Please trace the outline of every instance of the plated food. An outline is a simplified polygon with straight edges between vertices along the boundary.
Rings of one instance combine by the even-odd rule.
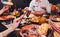
[[[57,21],[60,21],[60,18],[56,18]]]
[[[50,19],[55,22],[60,22],[60,21],[58,21],[55,19]]]
[[[52,18],[51,20],[55,22],[60,22],[60,18]]]
[[[41,17],[33,16],[31,19],[31,21],[35,22],[39,22],[40,18]]]
[[[60,22],[60,17],[55,15],[56,16],[51,16],[48,18],[55,22]]]
[[[43,17],[35,17],[37,16],[33,17],[32,16],[31,21],[41,23],[41,24],[46,22],[46,18],[42,16]]]
[[[60,37],[60,34],[55,31],[54,32],[54,37]]]
[[[22,33],[23,36],[26,37],[24,36],[29,37],[41,37],[41,35],[46,35],[48,30],[48,24],[46,23],[42,24],[40,25],[42,26],[35,24],[30,24],[25,26],[21,28],[20,33]]]
[[[46,23],[42,23],[44,24],[40,24],[42,25],[38,27],[40,28],[37,28],[38,33],[41,35],[46,35],[49,27],[50,26]]]
[[[40,37],[40,36],[37,32],[36,29],[40,26],[35,24],[30,24],[28,25],[27,25],[21,28],[20,33],[23,33],[21,34],[25,37],[37,37],[39,35],[39,37]]]

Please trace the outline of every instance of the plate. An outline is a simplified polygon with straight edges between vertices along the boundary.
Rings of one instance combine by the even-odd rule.
[[[52,21],[56,22],[60,22],[60,18],[55,18],[51,19]]]

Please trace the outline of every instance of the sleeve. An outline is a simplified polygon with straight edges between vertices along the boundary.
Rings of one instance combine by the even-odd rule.
[[[46,7],[47,13],[51,13],[51,7],[49,1],[47,0],[46,3]]]
[[[31,1],[29,6],[29,10],[32,11],[33,11],[33,1]]]
[[[2,32],[6,30],[7,29],[9,28],[5,27],[3,24],[2,25],[0,21],[0,32]]]

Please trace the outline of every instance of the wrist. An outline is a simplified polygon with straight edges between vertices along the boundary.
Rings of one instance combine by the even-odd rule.
[[[17,26],[13,26],[10,28],[15,29],[17,28]]]
[[[17,28],[14,27],[9,28],[13,31]]]

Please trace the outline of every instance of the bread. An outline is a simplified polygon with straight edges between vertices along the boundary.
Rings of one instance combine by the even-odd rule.
[[[46,35],[48,30],[48,24],[46,23],[45,23],[41,24],[41,25],[37,30],[37,32],[41,35]]]
[[[54,32],[54,37],[60,37],[60,34],[55,31]]]

